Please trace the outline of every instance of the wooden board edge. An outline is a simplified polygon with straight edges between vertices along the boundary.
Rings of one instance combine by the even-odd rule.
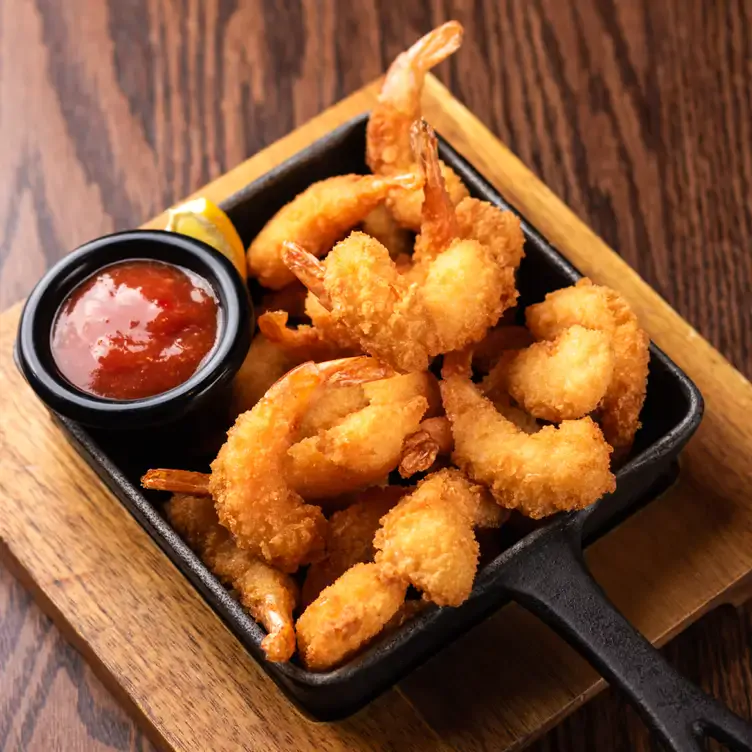
[[[30,595],[43,612],[54,624],[68,643],[82,656],[95,675],[123,708],[145,733],[151,743],[159,750],[166,752],[175,752],[175,749],[152,722],[150,718],[121,684],[119,684],[115,676],[98,654],[88,644],[85,639],[54,603],[14,554],[4,539],[0,536],[0,561]]]

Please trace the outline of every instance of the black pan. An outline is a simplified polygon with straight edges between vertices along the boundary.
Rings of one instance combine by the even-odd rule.
[[[162,495],[141,491],[138,480],[147,468],[163,466],[206,469],[212,453],[196,447],[196,437],[133,435],[92,431],[65,419],[60,419],[76,447],[284,692],[304,711],[319,720],[335,720],[353,713],[443,647],[511,599],[530,609],[576,648],[614,685],[620,687],[647,723],[671,750],[702,750],[702,737],[714,737],[735,749],[752,751],[752,727],[678,675],[617,611],[587,571],[582,554],[583,542],[588,542],[665,488],[676,478],[678,455],[701,421],[703,401],[695,385],[657,347],[651,346],[648,395],[642,416],[643,425],[627,463],[617,472],[617,490],[582,512],[557,516],[516,539],[507,533],[506,548],[480,569],[470,600],[458,608],[430,608],[340,668],[321,674],[307,672],[298,663],[276,664],[265,661],[260,646],[264,633],[180,539],[160,514]],[[222,204],[247,244],[277,209],[317,179],[348,172],[367,173],[364,161],[366,116],[360,115],[235,194]],[[527,254],[518,273],[522,306],[542,300],[547,292],[574,283],[581,275],[523,218]],[[440,155],[461,176],[473,195],[511,209],[499,194],[443,140]]]

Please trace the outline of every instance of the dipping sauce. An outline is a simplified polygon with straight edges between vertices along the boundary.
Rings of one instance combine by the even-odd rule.
[[[149,397],[169,390],[185,382],[197,371],[216,341],[219,321],[218,303],[210,284],[195,273],[177,266],[150,260],[136,260],[117,263],[105,268],[78,286],[62,305],[53,326],[51,345],[53,358],[62,375],[80,390],[102,397],[121,400]]]

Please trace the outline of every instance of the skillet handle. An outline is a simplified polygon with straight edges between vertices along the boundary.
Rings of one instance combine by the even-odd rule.
[[[620,688],[648,726],[664,743],[668,749],[678,752],[703,752],[705,738],[713,738],[733,750],[752,752],[752,726],[676,672],[650,643],[639,634],[609,600],[588,570],[582,554],[580,523],[576,515],[551,528],[509,568],[504,584],[513,599],[540,618],[565,639],[593,665],[609,683]]]

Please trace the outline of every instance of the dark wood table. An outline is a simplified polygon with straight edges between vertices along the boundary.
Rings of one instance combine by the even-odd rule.
[[[393,56],[429,28],[451,17],[464,22],[465,46],[436,73],[528,165],[748,377],[752,372],[752,5],[744,0],[611,0],[474,2],[406,3],[300,1],[287,3],[235,0],[3,0],[0,13],[0,309],[22,298],[48,265],[82,241],[109,231],[137,225],[380,74]],[[0,747],[4,750],[148,750],[148,741],[12,577],[0,569]],[[752,716],[752,606],[714,611],[665,648],[671,663],[743,715]],[[644,750],[653,748],[640,721],[618,696],[607,691],[540,741],[535,750]]]

